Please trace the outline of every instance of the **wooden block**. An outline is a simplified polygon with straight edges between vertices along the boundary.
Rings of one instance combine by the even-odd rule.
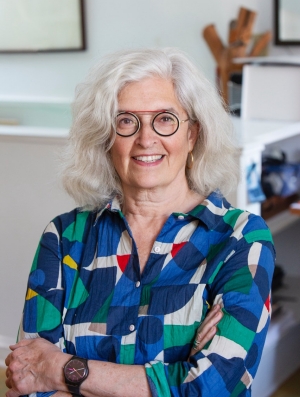
[[[256,16],[256,12],[250,10],[245,8],[241,7],[239,13],[237,21],[237,28],[236,26],[237,34],[237,40],[241,40],[244,44],[248,44],[251,38],[253,26],[255,21]]]
[[[224,46],[216,30],[215,26],[213,24],[206,26],[203,30],[203,36],[207,43],[218,65],[221,61],[222,54],[224,50]]]
[[[268,31],[261,35],[261,36],[256,42],[253,46],[249,54],[249,56],[259,56],[264,50],[270,41],[272,37],[272,33],[269,31]]]
[[[237,29],[236,31],[237,25],[237,20],[232,20],[231,22],[230,20],[229,28],[228,39],[228,43],[229,45],[237,41]]]

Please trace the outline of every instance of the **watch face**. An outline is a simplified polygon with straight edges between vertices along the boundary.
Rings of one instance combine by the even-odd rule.
[[[72,382],[77,383],[83,380],[87,375],[88,370],[87,367],[84,362],[79,359],[75,358],[69,361],[64,368],[64,372],[67,379]]]

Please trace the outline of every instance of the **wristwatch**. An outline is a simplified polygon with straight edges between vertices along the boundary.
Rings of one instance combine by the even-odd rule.
[[[69,391],[73,395],[78,396],[82,396],[79,389],[82,383],[87,377],[89,373],[88,364],[86,359],[78,357],[74,355],[65,365],[63,369],[65,381]]]

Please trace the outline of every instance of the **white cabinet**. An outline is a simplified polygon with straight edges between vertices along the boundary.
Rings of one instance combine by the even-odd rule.
[[[245,174],[247,166],[253,162],[257,164],[257,169],[260,169],[263,152],[276,148],[286,152],[289,161],[300,162],[300,59],[297,58],[295,66],[281,66],[277,65],[269,66],[249,65],[244,68],[242,95],[242,118],[233,118],[234,127],[241,151],[240,164],[243,175],[240,183],[232,201],[235,206],[260,215],[260,203],[249,203],[247,193]],[[265,345],[260,366],[253,384],[252,397],[269,397],[300,365],[300,277],[290,277],[286,276],[284,280],[285,286],[273,294],[282,296],[282,311],[272,318]],[[285,211],[266,221],[272,232],[276,233],[283,230],[288,226],[299,220],[298,216]],[[268,58],[264,58],[263,62],[268,62]],[[296,240],[300,236],[294,236]],[[288,261],[288,251],[286,256]]]

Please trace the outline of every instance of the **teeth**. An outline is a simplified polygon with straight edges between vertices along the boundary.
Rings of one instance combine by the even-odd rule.
[[[164,156],[160,155],[157,155],[153,156],[143,156],[133,157],[137,160],[142,161],[147,163],[154,162],[162,158]]]

